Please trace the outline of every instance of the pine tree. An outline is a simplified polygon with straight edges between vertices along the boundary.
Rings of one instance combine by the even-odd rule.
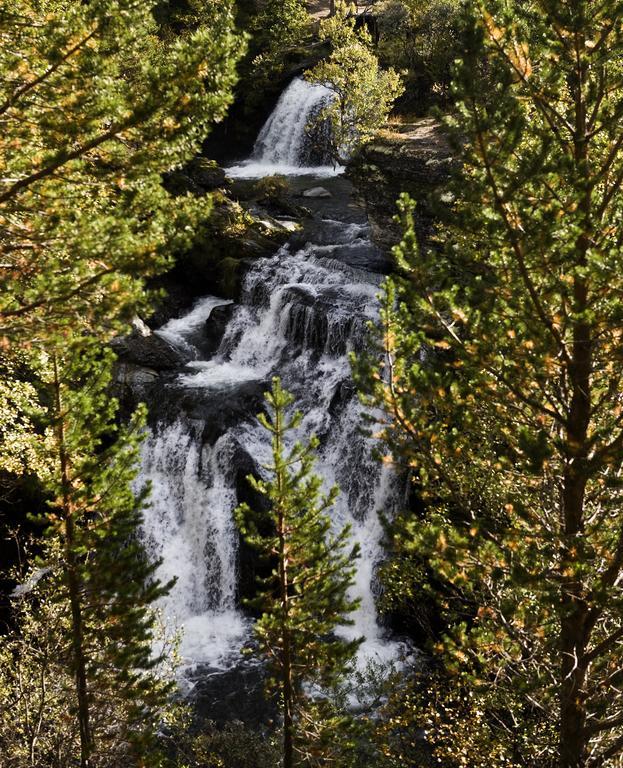
[[[270,670],[269,691],[278,693],[283,720],[283,768],[292,768],[309,747],[306,742],[311,736],[306,716],[307,706],[304,685],[328,688],[336,684],[344,674],[360,642],[345,640],[335,635],[335,630],[348,623],[348,615],[358,604],[347,595],[355,572],[353,561],[358,554],[357,547],[348,548],[349,531],[348,526],[337,533],[331,533],[331,521],[326,513],[335,500],[338,491],[335,487],[326,496],[321,493],[321,479],[312,473],[317,438],[312,438],[307,445],[297,442],[291,447],[286,446],[288,436],[301,425],[301,412],[290,412],[294,397],[282,389],[279,379],[274,379],[271,392],[265,395],[271,413],[258,416],[261,425],[272,435],[272,463],[264,468],[269,476],[265,479],[248,478],[251,486],[271,503],[267,519],[243,504],[237,511],[238,524],[245,539],[275,565],[271,575],[262,582],[254,606],[263,612],[255,626],[259,654],[268,662]],[[263,532],[268,523],[271,529],[269,535]]]
[[[456,76],[457,113],[452,124],[462,136],[463,172],[453,191],[452,222],[445,230],[446,250],[417,247],[410,203],[402,201],[407,236],[396,253],[402,277],[388,285],[383,320],[384,372],[368,383],[389,414],[385,436],[396,458],[410,466],[427,507],[423,520],[408,519],[397,542],[401,552],[422,558],[441,587],[437,600],[451,628],[438,648],[452,673],[487,702],[513,764],[575,768],[620,765],[623,742],[623,701],[621,690],[623,529],[620,482],[623,465],[622,358],[621,354],[623,167],[621,120],[623,109],[621,2],[485,1],[471,3],[466,16],[463,60]]]
[[[85,4],[57,1],[14,0],[0,3],[0,335],[7,343],[41,343],[52,334],[79,324],[102,333],[110,322],[129,318],[139,305],[145,305],[144,280],[166,267],[172,251],[186,239],[193,225],[210,212],[210,198],[171,197],[162,186],[162,174],[192,159],[213,122],[223,117],[231,98],[241,43],[233,31],[233,9],[229,0],[206,3],[200,25],[165,41],[152,15],[157,3],[140,0],[93,0]]]
[[[156,676],[150,648],[154,627],[150,605],[162,591],[136,539],[143,497],[135,498],[129,485],[135,473],[140,412],[131,426],[115,435],[116,402],[109,396],[112,354],[103,350],[111,336],[125,329],[131,316],[149,304],[144,281],[165,268],[172,253],[210,212],[211,198],[172,197],[162,185],[163,174],[194,157],[211,124],[222,117],[230,101],[241,44],[233,29],[233,10],[231,2],[208,2],[189,29],[173,36],[158,28],[152,13],[156,3],[131,0],[81,3],[17,1],[0,5],[0,333],[8,371],[16,368],[18,343],[26,352],[29,372],[0,391],[0,424],[9,471],[19,472],[19,462],[38,475],[43,492],[53,498],[48,522],[47,558],[55,576],[48,598],[58,606],[58,631],[67,632],[67,659],[74,677],[71,712],[78,722],[80,765],[143,764],[170,688]]]
[[[49,540],[45,565],[54,573],[54,586],[48,598],[57,604],[67,626],[67,658],[74,677],[74,709],[79,727],[81,768],[104,765],[123,760],[132,765],[142,765],[153,747],[155,734],[171,693],[171,684],[153,672],[161,660],[152,653],[155,624],[153,602],[168,589],[153,578],[157,563],[149,562],[137,537],[145,496],[136,496],[131,486],[137,472],[140,431],[145,413],[139,409],[132,423],[121,429],[115,428],[116,401],[110,397],[109,390],[114,356],[95,339],[68,339],[62,350],[52,352],[42,372],[52,399],[48,439],[51,461],[44,484],[51,497],[47,519]]]

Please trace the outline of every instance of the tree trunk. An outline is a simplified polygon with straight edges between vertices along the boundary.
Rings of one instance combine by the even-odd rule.
[[[575,542],[577,534],[581,534],[585,482],[583,478],[573,477],[571,473],[565,477],[564,499],[565,531],[566,542],[562,559],[562,588],[561,603],[562,611],[559,648],[561,653],[560,672],[560,701],[559,762],[560,768],[583,768],[586,763],[588,751],[587,737],[585,729],[587,715],[585,702],[586,665],[585,656],[589,633],[587,628],[588,608],[584,600],[582,583],[572,575],[565,577],[565,571],[571,573],[577,561]]]
[[[587,627],[588,609],[583,599],[582,583],[571,576],[567,579],[563,575],[562,588],[562,611],[559,648],[561,653],[560,672],[560,701],[559,762],[560,768],[582,768],[586,765],[587,752],[585,692],[586,674],[585,654],[588,637]],[[581,529],[573,531],[573,520],[583,508],[584,480],[565,477],[564,510],[567,525],[565,530],[568,543],[563,554],[562,563],[563,571],[574,566],[574,534],[580,533]]]
[[[73,542],[73,522],[70,517],[66,523],[68,567],[68,581],[72,619],[72,645],[77,698],[81,749],[81,768],[89,768],[92,751],[92,742],[85,657],[84,652],[84,633],[80,593],[80,586],[76,571],[75,557],[71,556],[69,552]]]
[[[590,635],[584,585],[577,572],[582,556],[581,540],[584,532],[586,476],[585,464],[588,454],[588,434],[591,416],[592,345],[593,339],[592,326],[583,318],[589,304],[589,288],[584,278],[576,275],[573,286],[573,311],[578,320],[574,322],[570,364],[568,370],[571,397],[565,439],[566,468],[563,475],[561,578],[560,685],[559,768],[584,768],[588,754],[588,739],[585,728],[587,715],[585,702],[586,666],[585,654]],[[587,179],[588,148],[586,104],[583,91],[586,75],[586,63],[582,55],[585,49],[585,41],[578,32],[574,45],[579,54],[574,86],[575,98],[574,155],[576,179],[587,182],[580,204],[581,230],[576,243],[576,266],[585,266],[591,240],[592,218],[592,198]]]
[[[294,750],[293,739],[294,719],[293,715],[294,699],[292,676],[292,659],[291,636],[289,621],[289,589],[287,525],[283,503],[279,503],[278,512],[279,568],[279,583],[281,606],[282,657],[281,662],[282,684],[283,726],[283,768],[293,768],[294,762]],[[282,450],[282,427],[280,415],[277,411],[275,419],[275,456],[281,456]],[[284,491],[284,479],[283,475],[286,470],[282,467],[278,467],[276,480],[280,499]]]
[[[561,577],[560,686],[560,768],[581,768],[586,764],[587,754],[585,691],[586,666],[585,655],[590,632],[587,625],[588,611],[582,579],[575,574],[582,558],[581,538],[584,530],[584,508],[586,481],[584,464],[587,456],[587,438],[590,415],[591,353],[591,329],[586,323],[578,323],[574,331],[573,355],[570,376],[573,390],[566,441],[568,458],[563,480],[563,547],[561,555]],[[586,307],[587,291],[582,281],[578,281],[575,290],[576,308]]]
[[[80,760],[80,768],[89,768],[93,745],[91,732],[85,655],[84,650],[84,630],[80,590],[80,582],[77,570],[78,564],[74,548],[75,542],[74,511],[71,495],[71,483],[69,471],[69,461],[66,448],[63,406],[57,360],[54,355],[54,376],[55,404],[57,415],[57,430],[58,452],[61,474],[63,520],[65,532],[65,554],[69,595],[71,610],[72,651],[77,701],[77,711],[79,726],[81,751]]]
[[[293,740],[294,736],[293,699],[291,644],[290,630],[288,619],[287,570],[284,566],[282,573],[284,578],[281,585],[282,589],[283,621],[282,619],[283,636],[282,681],[283,711],[283,768],[293,768],[294,762],[294,749]]]

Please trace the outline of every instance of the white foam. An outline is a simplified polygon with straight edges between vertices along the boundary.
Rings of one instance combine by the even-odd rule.
[[[292,177],[307,176],[319,179],[326,178],[333,178],[344,174],[346,168],[342,165],[330,166],[302,166],[249,160],[225,169],[227,176],[234,179],[258,179],[276,175]]]
[[[225,435],[212,446],[200,448],[199,436],[191,423],[180,421],[150,433],[143,444],[141,482],[149,481],[152,486],[150,505],[144,515],[143,538],[151,559],[162,560],[156,575],[164,583],[176,580],[170,592],[159,602],[169,628],[182,630],[181,654],[184,664],[209,663],[214,665],[236,652],[248,630],[248,620],[236,609],[238,536],[233,517],[236,500],[231,460],[237,444]]]
[[[240,659],[240,650],[250,635],[251,621],[236,610],[211,611],[189,617],[180,626],[182,637],[179,651],[183,666],[205,665],[219,669],[227,669]]]
[[[204,325],[209,318],[214,308],[228,305],[234,302],[213,296],[207,296],[197,301],[189,312],[181,317],[172,319],[155,332],[170,343],[183,349],[194,349],[188,342],[186,338]]]
[[[248,366],[242,366],[225,361],[195,361],[186,366],[197,371],[196,373],[188,373],[180,375],[180,381],[186,386],[190,388],[217,389],[255,380],[261,378],[258,370]]]

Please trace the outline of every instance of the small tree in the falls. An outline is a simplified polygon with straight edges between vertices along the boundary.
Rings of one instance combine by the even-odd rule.
[[[308,81],[326,86],[333,94],[333,98],[319,113],[315,119],[319,123],[327,120],[331,127],[333,157],[337,161],[348,159],[358,147],[372,139],[374,135],[385,123],[395,101],[404,91],[399,73],[392,69],[383,70],[373,49],[371,37],[365,29],[356,30],[356,15],[351,7],[343,2],[337,2],[334,16],[320,22],[320,38],[331,43],[332,52],[329,57],[304,74]]]
[[[338,683],[352,661],[361,640],[348,641],[336,635],[335,630],[349,622],[348,615],[358,604],[347,595],[354,578],[357,547],[348,546],[349,528],[333,533],[328,511],[338,494],[334,487],[327,496],[321,493],[321,479],[312,472],[317,441],[314,437],[306,445],[298,442],[288,448],[287,437],[301,425],[302,416],[299,411],[292,412],[293,396],[282,389],[279,379],[274,379],[271,392],[265,393],[270,414],[257,417],[272,437],[272,463],[266,467],[267,479],[249,478],[250,485],[271,504],[268,514],[255,513],[245,504],[237,509],[237,518],[243,537],[274,565],[270,576],[260,582],[260,590],[254,604],[262,613],[255,626],[259,654],[268,661],[270,672],[268,687],[270,692],[278,695],[283,721],[283,766],[287,768],[312,757],[317,749],[323,752],[322,701],[313,702],[304,689],[328,689]]]
[[[482,702],[512,765],[573,768],[621,765],[623,750],[623,592],[623,524],[621,484],[623,473],[623,258],[621,222],[623,218],[623,91],[621,2],[485,1],[468,4],[463,61],[456,78],[457,113],[455,120],[463,162],[445,253],[417,247],[410,204],[403,200],[406,236],[396,253],[402,276],[389,284],[383,315],[384,374],[368,378],[377,403],[383,403],[389,416],[384,436],[395,457],[410,467],[427,508],[420,518],[407,520],[396,541],[403,560],[418,560],[427,570],[449,633],[435,644],[450,673]]]
[[[97,768],[118,765],[139,766],[155,762],[155,735],[168,706],[171,683],[154,672],[160,660],[151,653],[156,628],[153,602],[167,590],[153,577],[157,564],[149,561],[137,537],[144,498],[135,495],[130,484],[135,479],[143,412],[125,429],[115,427],[116,402],[109,394],[113,356],[97,339],[66,339],[62,348],[50,350],[41,360],[39,372],[51,403],[40,476],[49,500],[49,510],[41,522],[47,526],[48,541],[38,563],[50,573],[46,576],[43,599],[24,611],[18,603],[15,635],[6,641],[5,655],[13,657],[15,674],[7,670],[4,689],[0,691],[0,711],[34,704],[18,687],[24,684],[23,669],[62,699],[64,725],[54,721],[60,707],[47,707],[42,692],[41,738],[32,741],[30,766],[55,765],[52,755],[44,752],[56,739],[47,739],[48,734],[67,733],[63,749],[80,768]],[[60,664],[32,651],[32,631],[29,644],[24,634],[38,621]],[[26,744],[9,733],[10,740],[2,753],[17,764]],[[65,679],[48,679],[53,674]]]

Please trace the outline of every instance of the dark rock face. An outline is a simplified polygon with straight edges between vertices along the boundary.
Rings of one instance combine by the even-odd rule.
[[[325,352],[334,355],[346,354],[349,340],[362,343],[367,329],[366,322],[348,314],[336,314],[333,310],[338,300],[340,289],[328,288],[318,294],[312,293],[300,286],[290,286],[285,293],[285,300],[289,302],[290,306],[283,332],[292,345],[292,349],[309,349],[319,354]]]
[[[249,662],[225,671],[198,668],[196,672],[197,681],[192,696],[196,719],[200,721],[206,719],[212,721],[218,726],[222,726],[229,722],[236,720],[255,727],[267,725],[277,714],[275,703],[267,700],[264,692],[266,672],[264,666],[256,662]]]
[[[396,202],[402,192],[408,192],[418,204],[416,211],[416,227],[420,242],[425,242],[430,235],[433,227],[433,214],[429,203],[430,195],[447,180],[454,161],[453,154],[440,124],[431,118],[425,118],[415,123],[392,126],[393,131],[385,131],[364,147],[349,165],[347,173],[367,208],[374,242],[387,254],[402,237],[401,227],[393,220],[397,212]]]
[[[175,267],[172,271],[152,281],[150,287],[160,291],[161,295],[155,304],[153,314],[146,320],[151,329],[156,329],[161,327],[172,318],[180,316],[191,307],[197,296],[194,292],[190,290],[183,279],[178,279],[176,273]]]
[[[114,396],[118,399],[120,407],[120,416],[123,421],[127,421],[135,411],[140,402],[151,402],[152,393],[157,391],[160,379],[160,373],[155,370],[131,363],[123,362],[115,366],[112,388]]]
[[[270,505],[266,498],[257,492],[250,484],[248,478],[251,475],[259,476],[258,468],[247,452],[241,446],[235,456],[233,462],[236,468],[236,477],[235,484],[237,499],[240,504],[245,503],[259,515],[258,520],[260,531],[264,536],[272,532],[269,528],[269,511]],[[238,598],[243,601],[257,597],[257,578],[268,578],[274,564],[258,558],[258,551],[248,544],[243,537],[239,535],[238,548]],[[258,611],[251,611],[251,615],[259,616]]]
[[[199,297],[212,294],[235,300],[239,297],[242,280],[248,266],[258,259],[271,256],[291,235],[290,230],[257,206],[248,210],[217,192],[217,203],[211,215],[196,236],[195,241],[189,249],[177,255],[173,269],[153,282],[150,287],[161,291],[165,295],[155,307],[154,314],[148,320],[150,327],[158,328],[172,318],[181,314]]]
[[[140,368],[155,371],[173,370],[189,361],[189,357],[184,352],[155,333],[144,334],[136,330],[130,335],[113,340],[112,345],[121,363],[129,363]]]
[[[214,307],[202,331],[202,338],[191,338],[190,341],[195,344],[202,354],[205,359],[211,357],[217,350],[223,337],[227,325],[235,309],[235,304]]]
[[[231,180],[230,194],[242,204],[251,215],[259,215],[261,219],[267,214],[280,220],[286,219],[293,220],[306,219],[311,217],[311,211],[294,199],[289,181],[284,177],[268,177],[268,179],[257,180],[245,179],[235,179]]]
[[[186,167],[188,173],[198,186],[207,191],[225,188],[228,184],[227,178],[224,170],[215,162],[202,157],[197,157],[190,162]]]
[[[267,387],[267,383],[262,381],[248,381],[217,389],[191,388],[178,381],[176,375],[166,373],[151,385],[149,401],[149,420],[151,424],[170,423],[181,417],[203,423],[202,443],[212,445],[233,425],[260,411],[263,403],[263,394]]]
[[[165,178],[165,185],[172,194],[179,195],[190,193],[196,196],[201,196],[218,189],[227,189],[228,181],[224,170],[213,161],[203,157],[196,157],[181,169],[169,172]]]

